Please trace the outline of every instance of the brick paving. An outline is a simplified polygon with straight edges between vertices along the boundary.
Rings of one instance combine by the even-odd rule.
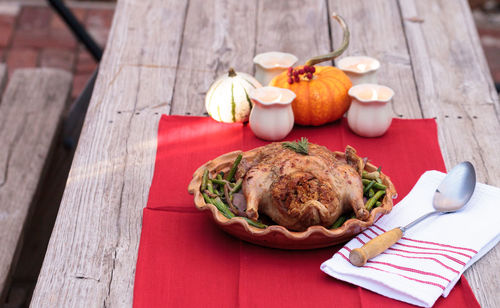
[[[30,67],[50,67],[63,69],[72,73],[74,77],[72,99],[76,98],[81,92],[97,65],[85,48],[78,43],[63,21],[48,6],[22,6],[16,3],[0,3],[0,62],[6,62],[10,77],[15,69]],[[100,46],[105,46],[111,25],[114,10],[109,8],[70,8],[74,14]]]

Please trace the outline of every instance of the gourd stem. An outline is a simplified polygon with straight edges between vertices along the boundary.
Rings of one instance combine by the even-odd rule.
[[[349,41],[350,33],[348,27],[345,22],[343,18],[335,12],[333,12],[331,17],[339,23],[343,30],[343,40],[341,46],[337,49],[332,52],[327,54],[314,57],[308,60],[305,65],[311,66],[319,63],[327,61],[332,60],[342,54],[349,45]]]
[[[231,77],[235,77],[237,75],[234,69],[232,68],[233,67],[229,68],[228,72],[228,76]]]

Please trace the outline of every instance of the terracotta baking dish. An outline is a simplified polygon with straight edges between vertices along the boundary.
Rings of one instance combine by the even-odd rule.
[[[370,217],[367,221],[363,221],[356,219],[348,219],[341,227],[331,230],[321,226],[311,226],[305,231],[299,232],[291,231],[280,225],[270,225],[265,229],[261,229],[251,226],[241,217],[237,217],[230,219],[226,218],[214,205],[206,203],[200,191],[203,171],[207,168],[212,176],[221,171],[228,172],[238,155],[242,154],[244,158],[252,158],[260,148],[257,148],[247,152],[237,151],[224,154],[208,162],[201,166],[196,170],[188,187],[189,193],[194,194],[194,202],[197,208],[202,211],[208,210],[215,223],[226,232],[246,241],[263,246],[284,249],[311,249],[325,247],[345,242],[349,240],[366,228],[374,223],[378,217],[391,211],[396,193],[394,186],[389,177],[382,173],[381,174],[382,183],[387,186],[386,194],[382,201],[382,205],[373,209],[370,213]],[[369,172],[374,171],[378,168],[370,163],[366,163],[365,170]],[[336,156],[340,159],[344,158],[344,153],[340,152],[334,152]]]

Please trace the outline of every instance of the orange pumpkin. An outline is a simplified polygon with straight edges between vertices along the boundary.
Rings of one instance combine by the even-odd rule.
[[[295,123],[303,125],[312,125],[316,126],[337,120],[348,110],[351,101],[348,92],[352,85],[351,81],[346,74],[339,69],[331,66],[315,66],[313,65],[326,61],[330,61],[339,56],[347,47],[349,43],[349,30],[343,18],[334,12],[332,16],[340,25],[343,30],[343,40],[341,46],[336,50],[328,54],[314,57],[308,60],[305,65],[309,67],[314,66],[315,69],[311,80],[302,74],[299,81],[288,81],[289,77],[288,72],[284,72],[273,79],[269,85],[289,89],[295,93],[296,97],[292,104],[295,119]],[[295,67],[295,71],[301,70],[305,66]]]
[[[288,77],[286,71],[275,77],[269,85],[292,90],[296,94],[296,98],[292,103],[292,107],[295,119],[295,123],[303,125],[311,125],[316,126],[331,122],[341,118],[348,109],[351,102],[348,92],[352,85],[351,81],[345,73],[337,68],[329,66],[315,66],[316,70],[311,80],[301,77],[300,82],[288,83]],[[297,71],[303,67],[296,67]]]

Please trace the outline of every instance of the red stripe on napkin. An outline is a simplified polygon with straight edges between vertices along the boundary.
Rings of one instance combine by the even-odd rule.
[[[387,249],[393,251],[408,253],[413,254],[436,255],[437,256],[442,256],[459,264],[463,266],[465,266],[466,263],[450,256],[442,253],[423,252],[417,251],[410,251],[391,247]],[[360,240],[360,241],[364,246],[364,242]]]
[[[254,137],[248,126],[240,124],[220,124],[208,118],[197,117],[163,116],[159,123],[158,144],[154,176],[147,205],[143,215],[143,226],[137,264],[134,291],[134,307],[374,307],[411,307],[411,305],[387,298],[372,292],[327,276],[319,268],[322,262],[330,258],[342,246],[306,251],[288,251],[261,247],[243,242],[221,231],[211,220],[207,212],[194,211],[193,197],[187,193],[187,187],[193,173],[201,164],[226,152],[237,150],[248,150],[268,143]],[[433,169],[445,171],[444,165],[437,140],[437,128],[434,120],[405,120],[395,119],[385,137],[371,139],[359,137],[349,132],[345,120],[319,127],[296,127],[286,139],[291,140],[307,137],[312,142],[324,145],[332,150],[343,150],[347,144],[354,146],[360,155],[369,157],[374,164],[382,166],[382,170],[392,178],[400,197],[406,195],[424,171]],[[480,307],[466,281],[463,277],[447,298],[439,298],[435,307]]]
[[[402,237],[403,241],[404,240],[412,241],[424,244],[430,244],[443,247],[451,248],[468,251],[472,252],[477,255],[477,251],[473,249],[469,248],[462,247],[449,245],[445,244],[437,243],[435,242],[425,241],[413,239],[406,237]],[[383,232],[387,232],[386,230],[376,225],[374,225],[372,226]],[[378,233],[377,233],[370,228],[371,229],[366,229],[378,235]]]
[[[440,275],[433,273],[420,270],[397,265],[385,262],[376,261],[372,260],[368,260],[367,263],[372,265],[374,264],[378,264],[383,265],[397,269],[401,271],[405,271],[418,274],[425,276],[430,276],[439,278],[446,281],[448,283],[452,280]],[[339,250],[338,254],[345,258],[345,256],[341,249],[343,249],[350,253],[352,249],[346,246]],[[389,271],[384,271],[386,272],[395,274],[399,275],[399,274]],[[372,268],[383,270],[379,268],[372,266]],[[446,284],[443,288],[443,290],[446,286]],[[407,277],[405,276],[405,278],[409,278]],[[386,252],[383,253],[386,254]]]
[[[413,259],[418,259],[429,260],[433,261],[437,263],[443,267],[457,274],[459,273],[459,270],[456,270],[440,261],[435,258],[429,257],[424,257],[408,256],[400,254],[387,252],[383,252],[388,255],[392,255],[404,258]]]
[[[473,252],[473,254],[477,254],[477,251],[473,249],[449,245],[432,242],[419,240],[413,239],[406,237],[402,237],[403,240],[413,241],[418,243],[427,244],[438,245],[436,246],[452,248],[462,250]]]
[[[461,252],[445,249],[433,247],[420,246],[414,245],[404,244],[403,241],[407,240],[406,238],[402,239],[393,245],[403,246],[403,247],[420,249],[425,250],[436,251],[436,250],[443,253],[446,253],[451,256],[454,254],[456,254],[464,257],[467,258],[467,261],[473,257],[473,255],[469,255]],[[366,234],[366,232],[359,234],[366,237],[370,240],[374,238],[373,236],[370,236]]]
[[[400,252],[412,254],[428,254],[445,257],[446,258],[461,265],[459,269],[467,263],[457,259],[453,257],[448,254],[431,252],[413,251],[403,250],[395,248],[392,245],[388,250],[398,251]],[[459,273],[459,271],[452,268],[451,265],[447,265],[440,261],[435,258],[429,257],[419,257],[404,255],[403,254],[391,253],[386,250],[382,254],[396,255],[400,257],[406,258],[417,259],[423,259],[432,260],[455,273]],[[362,235],[366,237],[371,240],[373,237],[367,235],[366,230],[358,236],[357,240],[364,245],[365,242],[358,237]],[[432,249],[434,248],[422,247],[420,248],[427,249]],[[467,261],[470,260],[471,257],[468,257]],[[457,265],[454,262],[453,265]],[[366,229],[372,231],[371,229]],[[396,244],[401,245],[397,243]]]
[[[389,271],[384,270],[380,268],[369,265],[364,265],[363,268],[373,269],[379,271],[396,275],[407,279],[410,280],[424,284],[432,285],[437,287],[443,290],[447,287],[446,286],[436,283],[429,281],[414,278],[403,275]],[[349,261],[349,258],[342,252],[338,252],[339,255],[343,257],[346,261]],[[369,264],[373,264],[375,262],[369,261],[368,262]]]

